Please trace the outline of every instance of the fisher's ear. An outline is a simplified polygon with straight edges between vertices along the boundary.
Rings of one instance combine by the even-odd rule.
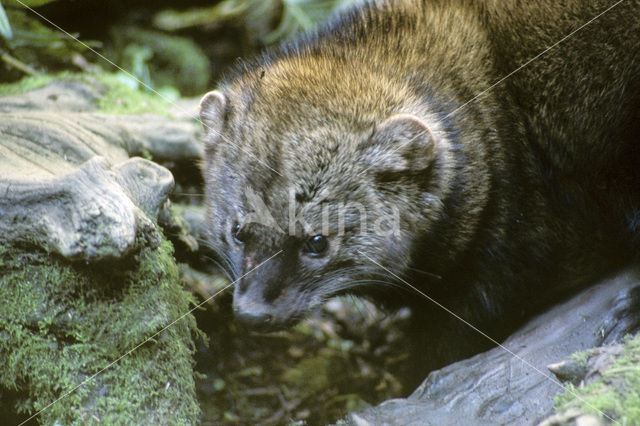
[[[227,98],[223,93],[217,90],[206,93],[200,102],[200,120],[204,128],[205,134],[205,145],[209,148],[218,141],[218,137],[222,132],[226,116],[227,108]]]
[[[422,119],[412,114],[400,113],[391,116],[377,126],[366,145],[367,156],[371,169],[380,172],[394,173],[413,172],[418,172],[428,168],[436,157],[438,145],[437,140],[429,126]]]

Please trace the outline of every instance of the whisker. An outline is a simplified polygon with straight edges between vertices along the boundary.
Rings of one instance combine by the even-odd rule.
[[[205,196],[205,194],[201,193],[196,193],[178,192],[174,192],[171,195],[191,196],[203,197]]]
[[[436,279],[440,280],[443,278],[440,275],[430,272],[416,268],[412,267],[408,267],[407,269],[411,270],[411,271],[419,273],[419,274],[429,276]]]
[[[211,257],[205,255],[205,259],[212,262],[224,275],[225,277],[231,281],[233,281],[231,273],[229,272],[225,266],[219,261]]]
[[[213,250],[214,250],[211,244],[209,239],[200,237],[194,236],[197,242]]]
[[[241,275],[241,271],[237,270],[235,264],[231,259],[229,255],[224,251],[220,250],[214,246],[209,238],[196,237],[196,241],[204,247],[205,247],[212,251],[218,259],[224,263],[230,275],[235,280]]]

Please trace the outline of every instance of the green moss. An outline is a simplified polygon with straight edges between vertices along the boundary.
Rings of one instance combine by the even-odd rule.
[[[0,386],[16,390],[23,396],[15,408],[35,413],[62,397],[39,415],[39,421],[45,424],[97,423],[116,424],[146,423],[191,424],[196,422],[199,410],[195,395],[192,356],[193,348],[192,337],[197,331],[192,315],[180,316],[188,312],[192,298],[181,289],[178,269],[172,257],[172,246],[166,241],[156,250],[145,248],[121,265],[77,265],[43,255],[30,253],[12,248],[0,249],[0,356]],[[141,346],[137,346],[174,321],[175,323]]]
[[[603,374],[601,378],[585,386],[576,387],[572,385],[568,385],[565,392],[556,398],[556,412],[563,412],[571,408],[575,408],[584,413],[594,413],[599,415],[603,413],[623,425],[631,425],[640,424],[640,335],[629,337],[623,342],[624,350]]]
[[[102,112],[114,114],[138,114],[148,112],[168,116],[171,103],[159,95],[137,89],[137,83],[132,77],[122,73],[73,73],[66,72],[57,74],[32,76],[26,77],[15,83],[5,84],[0,84],[0,96],[15,95],[22,94],[46,85],[56,80],[69,81],[78,81],[98,88],[102,93],[96,106]]]
[[[264,43],[271,44],[292,36],[302,31],[307,31],[318,24],[327,20],[338,11],[357,3],[362,0],[223,0],[210,7],[197,7],[184,11],[164,10],[156,14],[153,19],[154,26],[164,30],[174,31],[191,27],[205,25],[214,25],[226,20],[234,19],[244,23],[252,34]]]
[[[588,349],[588,350],[577,352],[571,355],[570,358],[577,364],[582,367],[586,367],[588,359],[596,353],[596,349]]]
[[[41,74],[39,75],[25,77],[17,82],[13,83],[4,83],[0,84],[0,96],[15,95],[24,93],[43,86],[51,82],[56,78],[52,75]],[[66,73],[61,75],[62,76],[68,75]]]
[[[169,115],[169,107],[172,105],[170,101],[156,94],[136,89],[127,83],[134,77],[121,73],[116,74],[102,74],[98,75],[98,80],[108,88],[107,93],[100,100],[99,107],[103,112],[115,114],[137,114],[147,112],[163,115]]]

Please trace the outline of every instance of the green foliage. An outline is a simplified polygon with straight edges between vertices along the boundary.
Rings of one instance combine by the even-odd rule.
[[[135,81],[135,85],[132,85],[133,88],[138,89],[142,87],[146,88],[150,90],[154,84],[151,80],[148,62],[153,57],[153,52],[149,46],[140,46],[136,44],[129,44],[122,50],[122,57],[132,75],[131,79]],[[126,73],[122,73],[122,75],[127,75]]]
[[[0,357],[0,386],[19,391],[22,396],[15,409],[31,412],[43,409],[59,398],[63,397],[40,414],[39,420],[44,424],[101,423],[107,424],[160,423],[180,424],[195,423],[199,410],[195,397],[192,358],[193,347],[192,338],[197,329],[192,315],[178,319],[188,311],[192,298],[181,289],[178,269],[172,257],[172,246],[166,241],[157,250],[145,248],[122,265],[85,265],[73,264],[41,254],[29,253],[13,247],[0,249]],[[120,357],[174,321],[174,324],[128,355]],[[83,382],[96,373],[96,378]]]
[[[312,29],[315,25],[328,19],[332,14],[348,5],[353,4],[354,0],[281,0],[283,10],[279,25],[270,33],[263,37],[263,41],[268,44],[275,42],[281,39],[287,38],[296,33]]]
[[[51,3],[58,0],[19,0],[21,1],[13,0],[6,0],[8,5],[17,7],[20,6],[25,7],[23,6],[34,7],[38,7],[46,4]]]
[[[624,351],[614,361],[599,379],[585,386],[567,385],[566,391],[556,398],[556,411],[561,412],[574,408],[583,413],[594,413],[600,415],[604,413],[609,417],[614,419],[622,425],[635,425],[640,424],[640,334],[633,337],[628,337],[624,342]]]
[[[10,39],[13,37],[13,33],[5,11],[3,7],[2,8],[2,4],[0,1],[0,35],[1,35],[6,39]]]
[[[182,93],[189,95],[196,95],[206,91],[211,75],[209,60],[200,48],[192,41],[184,37],[174,36],[133,26],[119,26],[112,29],[111,34],[113,42],[113,52],[111,56],[121,65],[128,70],[140,81],[144,83],[143,87],[156,89],[166,87],[174,87]]]
[[[33,13],[21,7],[6,7],[6,25],[2,25],[2,13],[0,13],[0,28],[11,25],[12,37],[0,37],[0,49],[3,53],[2,58],[5,63],[15,69],[15,73],[3,76],[5,81],[23,73],[32,74],[39,73],[38,69],[59,69],[67,67],[76,56],[87,50],[87,46],[94,47],[100,46],[95,42],[86,42],[82,44],[67,35],[43,25]]]
[[[338,10],[358,2],[360,0],[224,0],[214,6],[206,8],[196,8],[180,12],[172,10],[166,10],[156,14],[153,21],[155,26],[161,29],[172,31],[197,26],[216,23],[238,17],[244,21],[249,29],[257,33],[257,37],[264,43],[269,44],[289,37],[301,31],[306,31],[325,20]],[[273,28],[274,20],[278,24]]]
[[[116,27],[110,32],[114,49],[107,55],[130,73],[120,72],[120,80],[133,88],[158,91],[172,101],[182,94],[189,96],[199,95],[208,89],[212,75],[212,67],[202,48],[188,38],[128,25]],[[202,25],[214,26],[223,21],[233,20],[243,23],[251,40],[266,44],[277,42],[301,31],[307,31],[326,19],[337,10],[361,0],[224,0],[211,7],[192,9],[180,12],[168,10],[157,13],[153,20],[156,27],[165,30],[173,30]],[[14,81],[25,74],[34,75],[41,73],[57,72],[77,67],[92,71],[97,67],[88,62],[83,55],[93,58],[89,48],[100,49],[102,44],[96,42],[83,42],[43,23],[34,13],[15,0],[0,0],[0,58],[10,71],[2,75],[0,81]],[[56,0],[29,0],[24,3],[31,8]]]

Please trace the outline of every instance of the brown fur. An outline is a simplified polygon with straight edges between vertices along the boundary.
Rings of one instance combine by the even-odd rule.
[[[395,0],[370,2],[319,30],[242,64],[213,92],[203,99],[201,118],[207,128],[204,170],[211,241],[234,279],[272,256],[278,255],[241,279],[235,290],[235,307],[242,319],[264,329],[290,324],[332,295],[347,292],[369,296],[388,306],[411,305],[429,351],[427,370],[486,347],[487,343],[464,325],[406,287],[395,275],[409,282],[498,340],[533,312],[559,296],[632,259],[640,234],[640,124],[640,1],[627,0],[492,88],[493,84],[612,5],[614,1]],[[382,237],[372,230],[374,221],[398,213],[400,232]],[[328,250],[320,256],[305,254],[305,241],[317,234],[327,234]],[[295,214],[310,226],[290,225],[290,202],[294,200]],[[367,223],[362,230],[361,212],[347,205],[355,201],[366,207]],[[329,206],[330,228],[322,230],[322,206]],[[345,216],[346,229],[341,234],[336,217]],[[232,237],[235,221],[240,225],[238,239]]]

